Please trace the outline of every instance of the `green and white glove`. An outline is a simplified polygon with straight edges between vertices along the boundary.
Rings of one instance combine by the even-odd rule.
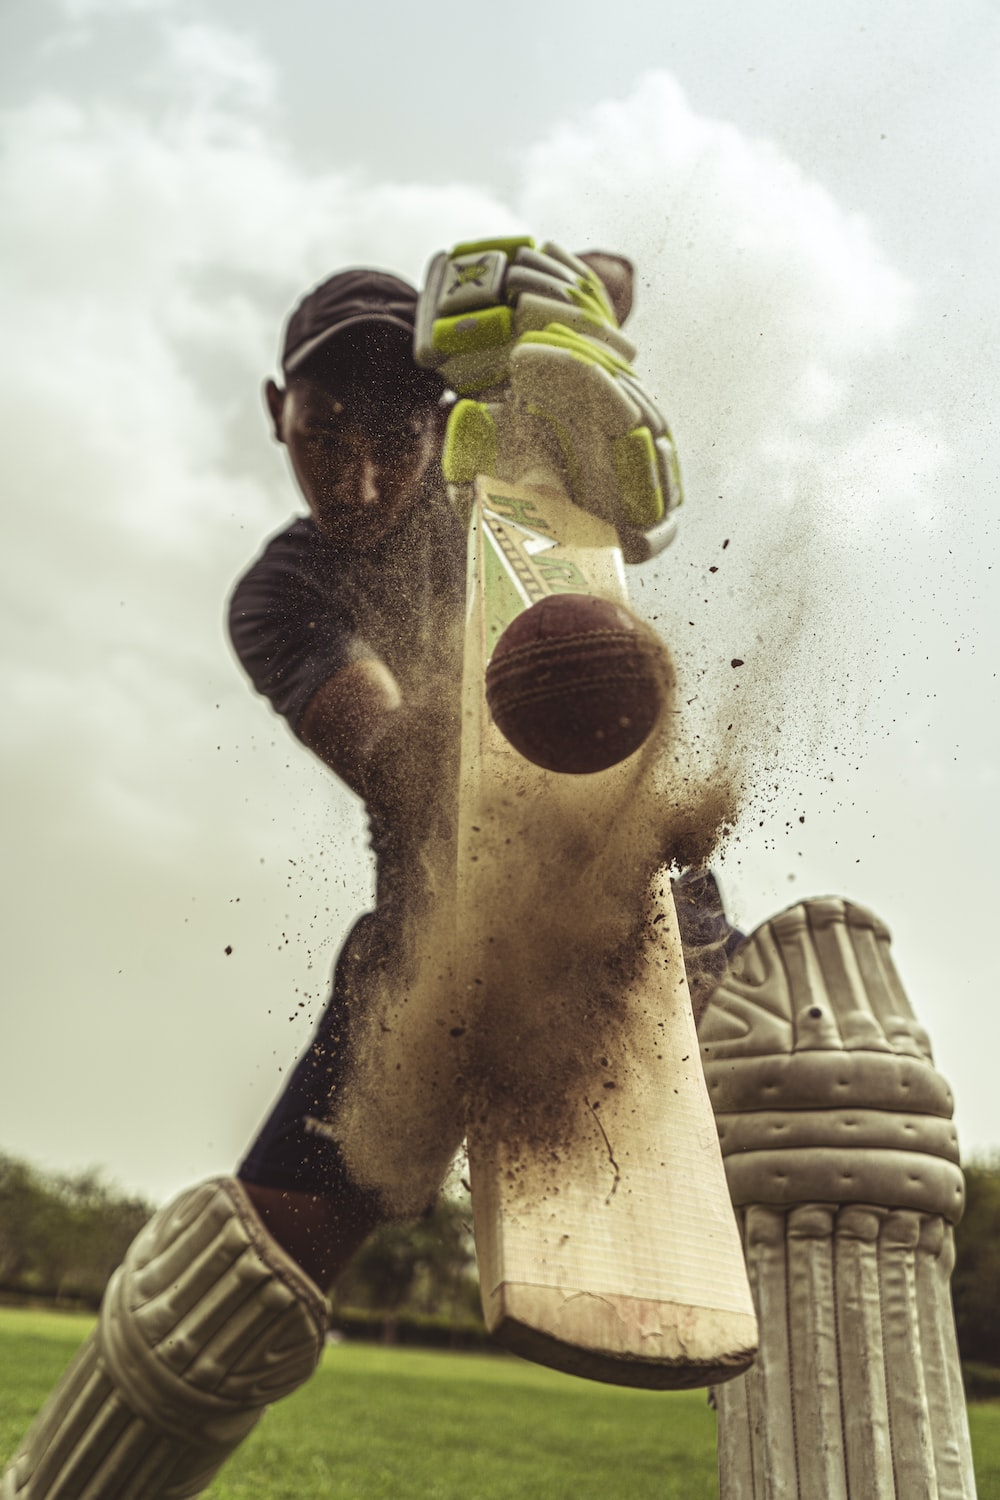
[[[551,243],[537,249],[530,238],[465,243],[433,259],[417,310],[415,362],[436,370],[460,398],[449,419],[443,458],[445,477],[453,485],[469,484],[477,473],[496,472],[499,435],[514,409],[542,423],[556,442],[575,503],[611,521],[619,530],[628,560],[638,561],[663,549],[675,532],[671,513],[683,499],[677,457],[667,423],[632,371],[635,348],[621,332],[602,282],[586,263]]]

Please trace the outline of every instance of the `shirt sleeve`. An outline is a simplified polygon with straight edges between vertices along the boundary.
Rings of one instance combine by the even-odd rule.
[[[301,522],[273,539],[236,585],[229,602],[229,633],[236,653],[252,683],[298,735],[305,707],[322,684],[354,662],[373,654],[356,633],[350,610],[338,595],[337,580],[328,560],[325,572],[314,540]]]

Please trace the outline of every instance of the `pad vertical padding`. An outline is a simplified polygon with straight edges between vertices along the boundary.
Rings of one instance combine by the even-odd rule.
[[[184,1500],[200,1493],[272,1401],[291,1393],[313,1373],[322,1351],[327,1319],[326,1299],[263,1228],[239,1182],[221,1178],[188,1191],[156,1214],[137,1237],[107,1288],[97,1328],[77,1355],[23,1443],[0,1487],[2,1500]]]

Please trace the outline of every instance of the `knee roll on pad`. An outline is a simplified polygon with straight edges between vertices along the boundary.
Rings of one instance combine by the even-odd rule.
[[[0,1485],[0,1500],[181,1500],[199,1494],[255,1424],[268,1404],[294,1391],[314,1371],[323,1348],[327,1319],[326,1299],[263,1227],[240,1183],[223,1178],[191,1189],[156,1214],[139,1234],[107,1287],[98,1323],[37,1420]]]
[[[889,930],[872,912],[837,897],[798,902],[751,933],[713,994],[698,1029],[704,1070],[715,1113],[734,1205],[867,1204],[933,1216],[957,1224],[965,1201],[951,1090],[934,1067],[927,1033],[915,1018],[892,959]]]

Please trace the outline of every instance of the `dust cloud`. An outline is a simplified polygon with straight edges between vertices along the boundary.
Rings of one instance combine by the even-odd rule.
[[[506,1153],[557,1162],[579,1124],[579,1099],[622,1084],[629,1061],[629,1017],[638,1001],[631,989],[642,955],[664,939],[665,903],[669,906],[669,869],[706,861],[731,827],[738,809],[739,785],[732,758],[685,731],[670,667],[665,666],[664,710],[647,744],[621,765],[591,776],[560,776],[538,770],[506,750],[495,728],[486,729],[483,756],[463,790],[467,813],[457,842],[435,840],[424,846],[426,893],[353,1038],[353,1068],[334,1110],[334,1127],[353,1176],[381,1194],[388,1211],[402,1217],[420,1213],[434,1197],[469,1125],[480,1143],[502,1138]]]

